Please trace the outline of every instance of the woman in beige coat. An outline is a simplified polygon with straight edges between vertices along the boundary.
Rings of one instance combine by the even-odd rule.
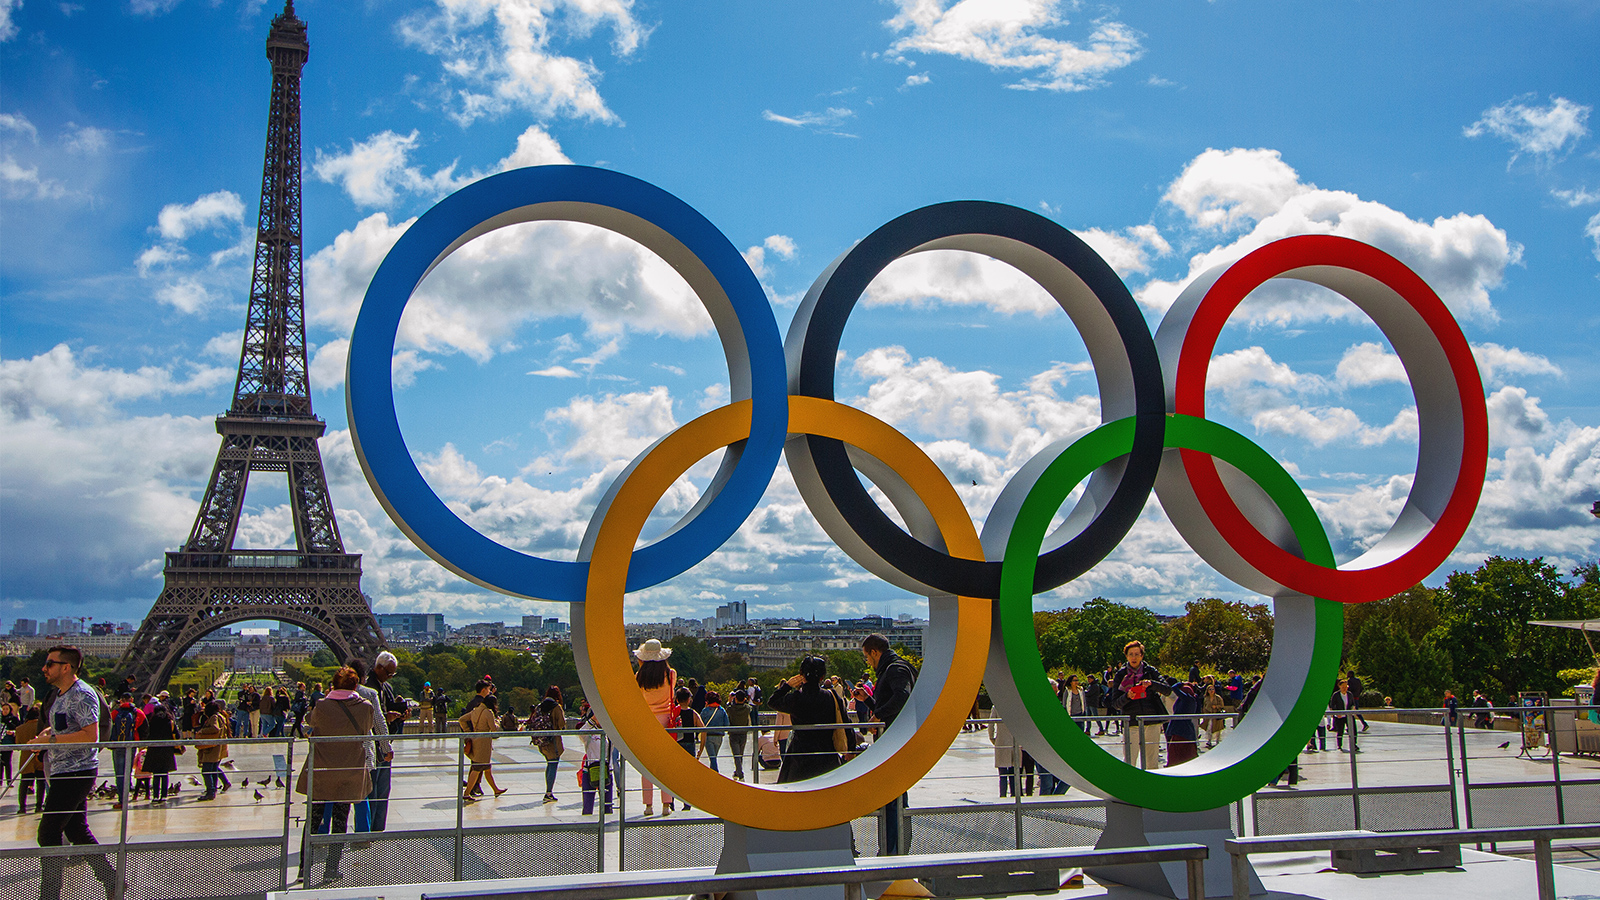
[[[474,737],[470,739],[468,753],[471,763],[470,772],[463,796],[463,802],[476,802],[471,792],[478,787],[480,779],[486,781],[497,797],[507,791],[498,787],[491,770],[493,745],[492,734],[499,729],[497,712],[498,702],[496,695],[491,693],[483,697],[483,702],[457,720],[462,732],[474,733]]]
[[[330,823],[333,833],[344,834],[347,830],[351,805],[366,798],[371,790],[371,774],[366,764],[365,741],[317,741],[313,742],[308,771],[303,767],[297,780],[296,791],[308,795],[308,833],[328,833]],[[343,667],[334,674],[333,688],[307,716],[303,729],[312,737],[371,735],[373,730],[374,707],[354,691],[361,679],[354,668]],[[324,881],[337,881],[340,877],[339,866],[343,843],[330,844]],[[310,847],[302,846],[301,877],[309,885],[306,875],[311,863]]]
[[[195,733],[196,739],[216,741],[213,743],[196,743],[197,758],[204,780],[205,793],[197,800],[206,801],[215,800],[220,783],[222,792],[231,788],[231,782],[221,770],[220,764],[228,756],[228,746],[221,742],[230,734],[231,724],[221,702],[213,700],[208,703],[202,712],[203,718]]]
[[[1210,748],[1214,746],[1224,728],[1226,717],[1222,714],[1226,708],[1222,697],[1217,694],[1214,683],[1207,683],[1205,687],[1205,693],[1202,699],[1202,713],[1208,714],[1204,720],[1207,737],[1206,748]]]

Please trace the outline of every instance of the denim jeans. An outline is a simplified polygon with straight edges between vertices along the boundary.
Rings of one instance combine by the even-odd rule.
[[[386,829],[388,806],[388,800],[392,786],[392,762],[379,761],[372,772],[372,786],[368,796],[369,815],[368,828],[359,830],[367,830],[380,833]]]

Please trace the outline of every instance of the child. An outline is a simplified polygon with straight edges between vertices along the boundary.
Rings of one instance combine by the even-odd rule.
[[[585,732],[582,737],[584,756],[580,765],[578,778],[582,796],[582,809],[585,816],[593,814],[600,782],[604,780],[605,790],[604,812],[608,814],[613,811],[612,799],[613,777],[605,759],[606,742],[604,733],[589,711],[586,701],[582,706],[585,715],[579,726],[580,731]]]

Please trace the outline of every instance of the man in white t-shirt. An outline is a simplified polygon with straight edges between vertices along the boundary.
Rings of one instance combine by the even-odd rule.
[[[89,828],[86,813],[87,800],[94,787],[98,772],[98,743],[103,700],[95,690],[78,677],[83,655],[76,647],[60,646],[48,650],[43,672],[57,693],[39,732],[29,745],[41,745],[47,788],[41,807],[42,814],[36,838],[39,847],[58,847],[65,841],[78,846],[98,844]],[[65,856],[44,856],[41,860],[41,900],[60,900]],[[115,890],[116,872],[102,854],[85,857],[110,899]]]

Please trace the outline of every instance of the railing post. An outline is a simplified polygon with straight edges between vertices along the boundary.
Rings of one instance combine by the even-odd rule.
[[[1538,900],[1557,900],[1556,890],[1554,882],[1552,840],[1548,837],[1535,837],[1534,841],[1538,891]]]
[[[616,764],[617,776],[618,850],[619,854],[618,871],[625,871],[625,833],[628,821],[625,804],[626,790],[625,770],[628,760],[624,757],[619,757]]]
[[[1450,791],[1452,820],[1452,828],[1460,829],[1460,812],[1458,807],[1459,799],[1456,783],[1456,771],[1454,761],[1454,751],[1448,726],[1444,730],[1444,740],[1447,756],[1447,779]]]
[[[463,735],[457,734],[457,780],[455,789],[456,807],[456,817],[453,847],[453,881],[463,881],[464,858],[464,838],[465,772],[464,763],[465,755]]]
[[[129,783],[135,778],[133,762],[133,747],[125,745],[112,752],[122,754],[124,763],[123,769],[124,775],[119,786],[120,828],[117,857],[115,888],[113,900],[121,900],[125,897],[127,880],[126,874],[127,858]]]
[[[1196,859],[1192,858],[1185,861],[1187,876],[1187,893],[1189,900],[1205,900],[1206,895],[1204,871],[1204,859]]]
[[[1546,720],[1550,733],[1550,747],[1553,770],[1553,777],[1558,824],[1565,824],[1564,800],[1561,786],[1560,763],[1560,754],[1558,740],[1560,728],[1555,718],[1553,707],[1546,707]],[[1574,712],[1574,727],[1576,728],[1576,712]]]
[[[311,838],[314,833],[312,826],[313,812],[316,808],[314,779],[315,775],[314,755],[315,743],[314,736],[308,736],[308,753],[306,765],[307,777],[307,806],[302,833],[303,834],[300,859],[300,882],[303,888],[311,887],[311,873],[314,854]],[[329,821],[329,830],[331,834],[331,816],[325,816]]]
[[[1022,774],[1020,769],[1021,749],[1016,737],[1012,734],[1012,763],[1011,788],[1013,796],[1013,812],[1015,839],[1015,849],[1022,849],[1022,810],[1021,806]]]
[[[605,850],[605,812],[610,786],[609,774],[610,766],[610,751],[609,738],[602,733],[601,742],[602,755],[600,762],[600,779],[597,785],[593,785],[597,807],[597,872],[605,872],[604,854]]]
[[[1355,722],[1347,715],[1342,725],[1349,742],[1351,792],[1353,819],[1353,827],[1357,830],[1361,830],[1361,804],[1360,799],[1356,741],[1353,728]]]
[[[280,869],[280,890],[288,890],[288,864],[291,838],[292,800],[294,794],[295,780],[293,765],[294,738],[291,730],[287,736],[286,749],[283,825],[283,835],[284,847]]]
[[[1464,723],[1458,720],[1458,739],[1461,758],[1461,766],[1463,805],[1466,817],[1466,825],[1469,829],[1474,827],[1473,818],[1467,746],[1465,740]],[[1445,728],[1446,741],[1449,742],[1449,728],[1447,724]]]

